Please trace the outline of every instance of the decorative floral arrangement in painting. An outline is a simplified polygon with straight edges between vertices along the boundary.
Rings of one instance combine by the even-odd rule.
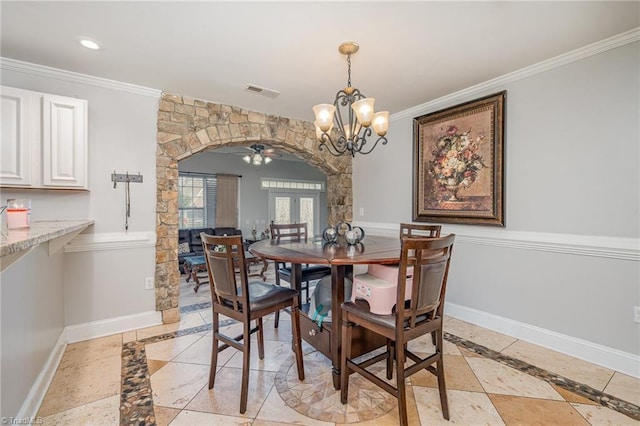
[[[474,138],[471,135],[471,130],[461,133],[455,125],[447,127],[444,134],[436,140],[434,148],[432,152],[434,159],[429,162],[429,175],[433,178],[436,185],[434,189],[438,192],[440,200],[458,201],[457,193],[462,188],[468,188],[476,181],[478,173],[482,168],[487,167],[478,153],[479,145],[485,137],[482,133]]]

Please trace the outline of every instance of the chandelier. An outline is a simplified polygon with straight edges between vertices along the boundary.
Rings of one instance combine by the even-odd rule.
[[[337,92],[334,104],[319,104],[314,106],[316,137],[320,143],[319,150],[327,149],[333,156],[340,156],[347,153],[354,157],[356,153],[365,154],[372,152],[376,145],[381,141],[384,146],[387,142],[385,136],[388,129],[388,111],[374,113],[374,106],[375,98],[368,98],[351,85],[351,55],[356,53],[359,49],[359,45],[355,42],[344,42],[339,47],[339,52],[347,56],[348,74],[347,87]],[[366,139],[372,136],[372,127],[378,137],[373,144]],[[334,126],[334,117],[337,127],[332,138],[331,133]]]

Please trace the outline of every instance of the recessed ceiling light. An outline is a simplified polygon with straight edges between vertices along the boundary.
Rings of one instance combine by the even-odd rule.
[[[89,39],[83,38],[79,41],[83,47],[94,50],[98,50],[102,47],[95,41]]]

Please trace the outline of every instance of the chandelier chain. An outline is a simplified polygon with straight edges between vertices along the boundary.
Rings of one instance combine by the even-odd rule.
[[[350,61],[351,54],[349,54],[347,55],[348,73],[348,83],[347,87],[351,87],[351,59]]]

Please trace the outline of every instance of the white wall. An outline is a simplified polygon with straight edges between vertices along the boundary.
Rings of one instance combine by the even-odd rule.
[[[72,250],[49,257],[45,245],[28,254],[4,271],[1,276],[2,352],[2,416],[15,416],[24,400],[22,414],[31,415],[23,409],[34,401],[25,400],[35,378],[46,369],[46,358],[56,350],[55,344],[65,326],[86,327],[75,335],[90,335],[96,330],[105,335],[110,328],[102,324],[96,328],[96,323],[130,316],[139,317],[144,311],[156,315],[154,290],[144,290],[144,277],[153,277],[155,270],[155,192],[156,116],[160,92],[9,60],[2,59],[1,85],[88,100],[89,146],[88,150],[89,192],[3,189],[0,196],[2,205],[9,198],[32,198],[32,220],[93,219],[96,224],[75,239],[79,242]],[[129,232],[124,233],[125,196],[123,183],[114,189],[110,177],[113,172],[143,173],[144,184],[131,184],[131,213]],[[125,319],[114,327],[127,326]]]
[[[326,187],[326,176],[318,169],[303,162],[274,159],[271,163],[257,167],[245,163],[240,155],[224,154],[213,152],[203,152],[180,161],[178,170],[205,173],[228,173],[241,175],[240,184],[241,199],[240,197],[239,224],[245,238],[250,237],[252,226],[255,222],[258,234],[270,223],[268,208],[268,191],[260,188],[262,177],[302,180],[324,181]],[[319,196],[319,220],[318,225],[320,232],[327,226],[328,211],[325,191]]]
[[[633,307],[640,304],[639,242],[640,150],[639,120],[640,114],[640,47],[636,39],[616,44],[604,43],[427,103],[393,116],[388,137],[390,142],[365,158],[357,156],[354,162],[354,217],[367,229],[384,232],[412,219],[413,118],[506,89],[505,164],[506,228],[445,224],[444,231],[458,234],[449,285],[448,313],[466,320],[640,376],[640,325],[633,321]]]

